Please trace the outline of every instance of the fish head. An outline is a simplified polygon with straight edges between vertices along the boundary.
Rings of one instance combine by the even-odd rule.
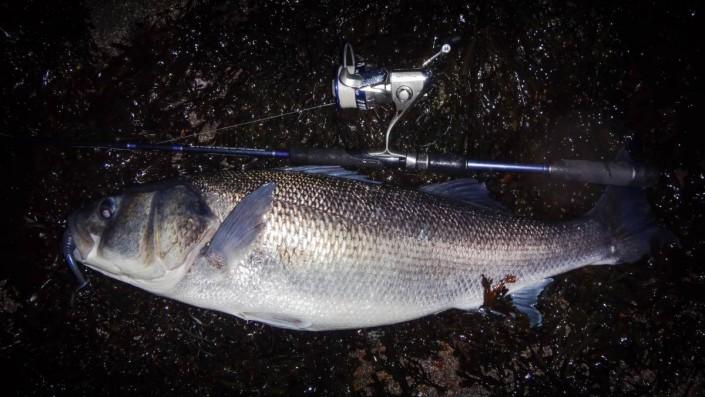
[[[177,283],[186,272],[203,246],[207,243],[217,227],[216,217],[199,194],[185,184],[177,183],[165,183],[134,188],[123,193],[106,197],[92,202],[71,215],[69,219],[69,231],[75,243],[74,257],[84,264],[109,276],[154,292],[164,291]]]

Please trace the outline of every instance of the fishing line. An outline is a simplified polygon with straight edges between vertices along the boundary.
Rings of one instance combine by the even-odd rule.
[[[170,143],[193,137],[195,137],[209,133],[214,132],[217,134],[227,130],[262,122],[295,114],[300,114],[305,112],[335,105],[335,101],[330,103],[322,104],[306,108],[288,112],[277,115],[269,116],[254,120],[252,120],[210,130],[206,132],[202,132],[169,139],[158,142],[158,144]]]

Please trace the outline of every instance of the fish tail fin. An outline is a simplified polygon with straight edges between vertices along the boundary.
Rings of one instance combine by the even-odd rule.
[[[673,242],[677,242],[677,238],[670,232],[657,224],[644,190],[639,188],[610,186],[605,191],[593,209],[587,215],[605,226],[612,238],[609,256],[598,264],[610,264],[629,263],[637,261],[651,252],[652,243],[660,246]]]

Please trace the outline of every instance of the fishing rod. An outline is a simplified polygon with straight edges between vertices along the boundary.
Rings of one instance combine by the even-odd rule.
[[[332,94],[338,107],[344,109],[371,110],[383,104],[393,104],[396,111],[386,130],[384,151],[349,151],[333,148],[324,149],[295,147],[284,150],[213,146],[180,145],[173,142],[199,135],[194,134],[167,140],[156,144],[148,143],[65,143],[61,145],[76,148],[96,148],[112,150],[131,150],[205,154],[242,157],[281,159],[296,164],[321,165],[334,165],[369,170],[389,168],[402,168],[412,172],[423,171],[452,175],[463,175],[479,171],[543,174],[568,180],[607,185],[630,186],[648,186],[654,184],[658,177],[658,172],[653,168],[635,166],[627,161],[602,162],[585,160],[561,160],[546,164],[533,164],[481,161],[454,154],[416,152],[398,153],[390,148],[390,140],[392,129],[406,112],[424,94],[431,75],[429,65],[448,54],[460,38],[451,38],[441,45],[439,50],[429,58],[418,69],[391,70],[366,63],[356,58],[352,46],[348,42],[343,49],[342,63],[332,82]],[[219,128],[214,132],[219,133],[225,130],[334,105],[329,103]]]
[[[623,186],[649,186],[654,184],[658,178],[657,170],[649,167],[637,166],[625,161],[560,160],[552,163],[514,163],[491,161],[482,161],[455,154],[412,152],[401,154],[383,151],[349,151],[337,148],[316,148],[294,147],[284,150],[215,146],[201,146],[169,144],[123,143],[78,143],[64,142],[59,144],[65,147],[98,149],[203,154],[251,158],[264,158],[286,160],[294,164],[305,165],[334,165],[366,170],[378,170],[387,168],[404,169],[411,172],[430,172],[458,176],[480,171],[542,174],[567,180],[597,184]]]

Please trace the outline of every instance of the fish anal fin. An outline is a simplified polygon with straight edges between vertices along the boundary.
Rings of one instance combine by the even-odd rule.
[[[554,280],[551,278],[547,278],[525,286],[517,290],[513,291],[509,294],[512,298],[512,302],[516,309],[527,316],[531,327],[541,326],[543,319],[542,314],[536,308],[537,301],[539,296],[545,287],[549,285]]]

